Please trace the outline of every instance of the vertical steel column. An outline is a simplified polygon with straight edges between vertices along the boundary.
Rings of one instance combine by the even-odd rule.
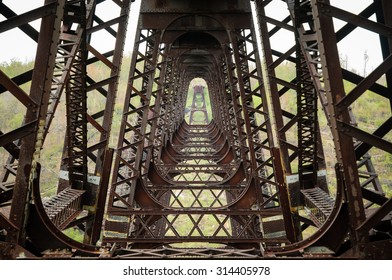
[[[378,1],[380,0],[374,0],[374,4],[376,5],[376,13],[377,21],[381,24],[391,27],[392,25],[392,16],[390,12],[392,8],[392,2],[385,0]],[[387,37],[380,34],[380,42],[381,46],[382,56],[384,60],[388,58],[392,53],[392,40],[391,36]],[[388,89],[392,87],[392,69],[388,69],[385,74]],[[392,109],[392,97],[388,96],[390,103]]]
[[[237,126],[238,122],[237,122],[235,106],[236,106],[233,101],[233,97],[231,87],[232,82],[231,81],[231,76],[229,70],[229,62],[228,58],[222,58],[222,63],[221,61],[222,67],[222,83],[221,87],[223,87],[222,93],[227,101],[227,108],[228,120],[227,120],[232,138],[233,151],[235,155],[235,157],[240,158],[242,157],[241,143],[239,138],[241,134],[241,126]]]
[[[55,62],[57,44],[59,37],[64,5],[64,1],[52,1],[46,0],[45,5],[54,2],[57,4],[55,12],[47,16],[42,19],[36,57],[36,63],[32,78],[32,83],[29,97],[37,104],[40,104],[39,109],[35,111],[28,111],[25,117],[25,123],[35,122],[35,131],[21,140],[18,169],[13,193],[10,217],[10,219],[20,230],[18,236],[12,237],[13,241],[22,244],[25,242],[25,227],[29,211],[29,205],[31,197],[31,188],[32,180],[31,175],[35,172],[32,169],[33,154],[41,152],[35,149],[41,149],[40,143],[42,139],[39,139],[38,131],[41,131],[45,124],[47,110],[50,94],[51,84]]]
[[[177,107],[176,109],[176,104],[178,104],[179,96],[180,75],[178,64],[173,60],[172,65],[173,77],[172,75],[173,82],[172,80],[171,98],[170,109],[169,114],[167,119],[169,124],[169,127],[167,135],[167,141],[171,141],[175,131],[177,129],[176,124],[176,115],[178,112]]]
[[[102,109],[88,115],[88,121],[96,130],[100,134],[99,142],[90,145],[89,157],[95,163],[94,176],[101,178],[98,186],[90,185],[92,195],[87,204],[93,206],[89,208],[89,214],[93,218],[86,223],[85,237],[84,240],[86,243],[95,244],[100,238],[105,206],[106,199],[109,181],[109,174],[111,171],[111,160],[113,157],[113,152],[109,147],[112,128],[115,105],[120,79],[120,72],[122,63],[129,16],[132,0],[126,0],[121,2],[112,1],[110,4],[115,8],[119,9],[118,16],[106,22],[101,22],[96,12],[95,19],[100,24],[87,30],[91,38],[102,29],[103,29],[115,39],[112,51],[102,54],[96,49],[100,46],[94,46],[91,40],[88,46],[89,53],[96,57],[97,62],[93,59],[89,60],[90,65],[101,62],[110,69],[109,75],[100,81],[93,77],[89,77],[89,94],[96,90],[104,97],[106,102]],[[117,30],[113,29],[117,23]],[[102,122],[98,121],[102,116]],[[96,149],[96,154],[92,155]],[[110,24],[110,26],[105,25]]]
[[[316,0],[312,0],[313,15],[316,29],[319,49],[323,70],[325,88],[328,101],[328,111],[331,116],[331,127],[336,149],[337,160],[343,169],[344,175],[346,199],[349,206],[348,210],[350,214],[350,228],[353,233],[351,237],[354,243],[366,238],[366,234],[359,236],[356,235],[355,230],[365,219],[365,215],[356,161],[355,152],[353,144],[353,138],[343,133],[339,128],[339,122],[350,123],[350,118],[349,111],[345,110],[337,111],[336,104],[345,97],[342,72],[340,68],[339,55],[337,48],[337,43],[333,25],[332,18],[323,14],[324,4],[329,4],[328,0],[322,1]]]
[[[276,66],[285,59],[291,59],[290,55],[295,47],[291,49],[285,54],[278,54],[282,56],[274,61],[272,56],[278,53],[273,49],[269,38],[275,34],[280,28],[291,30],[287,23],[291,19],[285,18],[280,24],[266,15],[265,8],[272,1],[255,1],[256,16],[261,37],[261,45],[262,43],[267,74],[264,86],[269,95],[269,99],[264,95],[264,102],[269,104],[272,110],[270,111],[266,110],[271,121],[274,125],[275,134],[270,132],[269,137],[272,139],[276,135],[275,143],[271,143],[271,147],[278,147],[274,149],[274,162],[276,175],[275,179],[277,183],[276,190],[279,196],[285,223],[286,234],[290,241],[294,242],[302,239],[301,226],[298,217],[298,202],[293,197],[299,197],[299,189],[294,189],[290,186],[287,187],[288,181],[286,177],[292,173],[291,162],[297,157],[298,149],[300,149],[289,143],[286,133],[298,120],[298,114],[297,116],[287,111],[282,109],[280,98],[290,87],[294,89],[296,86],[277,78],[276,73]],[[267,21],[277,25],[277,27],[268,30]],[[278,83],[281,83],[284,87],[278,91]],[[285,122],[283,117],[288,117],[291,121]],[[295,151],[293,154],[289,155],[289,148]],[[279,159],[277,154],[280,153]]]
[[[59,45],[56,69],[58,73],[55,76],[61,80],[54,79],[57,100],[61,94],[62,84],[76,84],[73,80],[75,73],[74,69],[80,68],[80,64],[84,63],[82,79],[83,88],[82,92],[84,105],[78,111],[83,120],[75,120],[76,126],[70,125],[65,138],[74,139],[80,142],[84,135],[84,145],[74,144],[69,141],[64,146],[64,150],[72,150],[76,148],[76,157],[83,156],[84,188],[86,192],[82,203],[88,211],[89,218],[85,226],[85,242],[90,243],[98,240],[102,221],[102,211],[97,217],[98,201],[105,200],[107,186],[103,185],[105,181],[104,168],[105,155],[108,155],[109,136],[111,128],[115,101],[118,85],[129,12],[131,1],[126,1],[119,3],[108,0],[104,3],[92,1],[86,1],[86,12],[82,19],[76,15],[80,14],[80,3],[73,1],[68,1],[66,5],[64,23]],[[65,173],[72,165],[72,157],[66,154],[63,157],[58,192],[71,185],[77,188],[71,172]],[[100,47],[96,42],[95,37],[106,35],[114,38],[113,50],[101,54]],[[104,21],[100,18],[101,14],[100,5],[110,4],[114,13],[109,15],[114,18]],[[99,76],[88,71],[93,66],[98,65],[102,71]],[[68,119],[76,118],[75,107],[72,112],[68,109]],[[94,105],[99,98],[104,98],[105,102],[98,106]],[[84,152],[79,151],[82,146],[84,146]],[[87,95],[91,101],[87,103]],[[79,126],[84,127],[83,129],[77,128]],[[108,77],[104,77],[107,72]]]
[[[156,137],[158,141],[158,145],[154,145],[154,153],[153,157],[156,162],[161,162],[161,157],[164,149],[168,140],[171,118],[170,119],[171,114],[174,110],[172,103],[173,97],[173,61],[171,57],[165,56],[165,70],[162,72],[163,76],[163,81],[161,93],[162,97],[162,104],[160,110],[157,127]]]
[[[66,6],[72,13],[74,18],[74,22],[78,24],[82,32],[79,43],[79,47],[72,64],[69,77],[67,81],[66,90],[66,97],[67,131],[66,135],[67,139],[67,164],[70,188],[85,190],[87,187],[87,175],[88,171],[87,160],[87,116],[86,67],[87,54],[86,43],[86,10],[85,1],[81,0]]]
[[[225,62],[224,61],[217,67],[220,71],[214,74],[213,76],[216,81],[212,81],[208,86],[212,89],[213,94],[210,94],[211,102],[213,109],[213,114],[212,119],[215,124],[220,125],[220,128],[224,134],[226,139],[231,147],[235,147],[235,143],[234,138],[233,131],[236,130],[235,122],[232,123],[231,120],[230,111],[233,112],[231,106],[230,108],[228,99],[231,98],[231,94],[226,92],[227,90],[230,91],[230,87],[226,88],[226,82],[227,78],[225,66]],[[232,150],[233,155],[236,156],[235,152],[236,148]],[[225,60],[222,57],[221,60]],[[235,118],[235,115],[232,116]],[[236,161],[236,157],[234,160]]]
[[[155,70],[154,83],[152,87],[151,99],[149,111],[148,122],[148,131],[145,136],[147,141],[145,149],[144,170],[142,176],[148,172],[150,164],[156,157],[155,151],[155,147],[158,147],[162,145],[162,140],[159,134],[160,132],[159,122],[161,119],[162,112],[161,112],[164,108],[164,104],[162,104],[164,99],[163,94],[164,82],[166,74],[166,69],[167,47],[165,44],[160,44],[159,46],[156,69]]]
[[[18,162],[20,152],[21,138],[33,131],[34,123],[27,123],[23,122],[20,127],[11,131],[4,133],[0,130],[0,144],[9,154],[8,159],[3,161],[2,170],[0,174],[0,204],[9,202],[12,197],[15,180],[17,174]],[[18,28],[35,42],[38,42],[39,32],[28,23],[34,20],[41,18],[56,12],[57,4],[55,1],[47,3],[43,6],[31,11],[18,15],[14,12],[4,3],[0,3],[0,13],[7,19],[0,23],[0,32]],[[36,112],[40,104],[36,104],[20,86],[31,81],[33,70],[28,70],[23,73],[17,73],[15,77],[10,78],[2,71],[0,71],[0,94],[7,91],[17,99],[29,111]],[[43,142],[47,133],[48,117],[46,123],[46,128],[42,137]],[[48,109],[48,116],[50,113],[50,109]],[[51,104],[52,96],[49,100]],[[24,114],[24,110],[19,113]]]
[[[289,152],[289,144],[285,134],[286,130],[284,128],[283,116],[288,116],[294,118],[294,116],[288,113],[283,111],[279,100],[281,93],[278,89],[278,80],[274,79],[276,76],[276,70],[274,66],[279,60],[273,62],[273,56],[274,52],[271,45],[269,38],[275,34],[277,28],[269,31],[267,25],[267,16],[265,12],[265,7],[272,2],[271,1],[261,0],[256,0],[255,3],[256,15],[257,13],[258,26],[260,33],[264,59],[267,66],[266,70],[268,79],[267,83],[271,98],[271,109],[273,112],[272,120],[274,124],[274,129],[278,139],[277,138],[278,143],[275,143],[279,148],[285,172],[289,174],[291,173],[290,157]],[[286,18],[282,21],[281,26],[284,26],[290,20]],[[289,53],[284,55],[289,57]]]
[[[150,140],[145,137],[151,131],[151,124],[149,119],[151,116],[150,109],[152,98],[152,93],[155,77],[155,73],[159,51],[159,31],[137,28],[136,40],[132,57],[129,75],[129,82],[123,112],[123,117],[120,130],[118,150],[114,165],[112,183],[109,196],[108,218],[113,220],[111,224],[106,221],[105,232],[116,232],[116,227],[121,228],[121,233],[127,232],[130,224],[128,219],[119,221],[114,217],[110,216],[113,209],[120,208],[131,208],[135,206],[134,197],[138,179],[147,174],[146,161],[147,151]]]
[[[238,135],[237,136],[240,154],[238,155],[244,165],[245,171],[248,177],[251,177],[250,170],[250,161],[249,148],[247,145],[247,134],[245,125],[245,121],[246,113],[242,111],[241,102],[237,74],[235,73],[236,69],[235,61],[233,63],[234,49],[227,47],[225,56],[226,56],[227,71],[228,81],[230,89],[231,98],[235,115],[236,126],[238,131]]]
[[[292,243],[300,238],[299,222],[295,222],[293,218],[287,192],[284,187],[286,183],[283,176],[275,176],[282,173],[283,166],[278,158],[276,153],[272,153],[271,149],[274,145],[269,118],[269,114],[266,98],[262,84],[260,63],[257,57],[257,50],[256,43],[253,39],[254,35],[252,31],[244,31],[235,33],[232,41],[235,59],[237,66],[238,83],[245,123],[246,127],[247,139],[250,151],[250,155],[252,175],[256,183],[256,192],[258,207],[263,206],[263,191],[268,193],[269,185],[274,186],[279,194],[283,214],[283,218],[286,230],[286,236]],[[255,70],[251,73],[248,63],[251,61],[256,64]],[[258,83],[253,90],[250,81],[254,76]],[[261,102],[258,106],[253,105],[255,101]],[[271,172],[266,172],[268,166]],[[249,51],[246,48],[252,47]],[[258,122],[262,123],[259,126]]]
[[[304,206],[300,191],[300,185],[310,188],[319,187],[327,191],[325,175],[318,176],[318,171],[325,169],[325,163],[321,146],[321,138],[317,119],[317,98],[313,76],[311,77],[309,68],[315,66],[309,62],[308,57],[315,59],[308,54],[303,54],[305,48],[309,51],[317,51],[314,46],[315,38],[311,33],[312,19],[308,11],[302,11],[301,21],[309,24],[309,28],[305,31],[298,17],[295,25],[294,8],[295,1],[289,1],[289,10],[283,20],[277,20],[274,14],[267,15],[268,5],[281,4],[282,8],[286,5],[279,1],[255,1],[257,20],[258,20],[266,67],[268,74],[266,81],[266,89],[270,94],[273,111],[272,118],[274,122],[277,138],[276,144],[279,148],[285,172],[283,178],[289,185],[290,208],[292,209],[298,236],[302,230],[298,219],[299,215],[298,210]],[[283,33],[287,39],[288,43],[283,54],[280,50],[282,47],[272,40]],[[301,2],[301,9],[305,10],[311,8]],[[294,171],[298,166],[298,174],[292,174]],[[305,84],[307,97],[304,96]],[[297,104],[289,101],[298,100]],[[286,33],[293,33],[291,37]],[[293,165],[297,159],[297,166]],[[297,124],[297,130],[293,129]],[[290,95],[295,92],[296,96]]]
[[[294,13],[296,45],[297,96],[298,131],[298,167],[299,181],[301,188],[313,188],[317,183],[318,159],[317,147],[318,141],[318,135],[317,98],[317,93],[314,87],[311,77],[299,40],[299,35],[297,30],[301,27],[304,22],[308,23],[309,21],[311,10],[310,3],[296,0],[294,6]],[[317,53],[312,56],[317,58]]]

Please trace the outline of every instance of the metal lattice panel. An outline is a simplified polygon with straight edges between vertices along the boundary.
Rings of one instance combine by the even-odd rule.
[[[46,0],[43,5],[21,14],[16,13],[12,4],[0,3],[0,34],[2,43],[7,44],[8,31],[19,29],[37,45],[34,68],[11,76],[0,69],[0,100],[12,98],[23,112],[22,122],[17,125],[0,124],[0,246],[1,258],[14,258],[22,252],[27,258],[79,257],[131,259],[136,258],[256,258],[296,257],[391,258],[391,199],[388,194],[384,159],[388,159],[392,153],[391,135],[392,35],[391,1],[385,0],[369,1],[362,11],[354,13],[329,0],[181,1],[142,0],[130,64],[124,90],[119,88],[121,70],[131,0]],[[376,42],[382,59],[371,72],[362,74],[346,69],[338,47],[358,31],[365,31],[380,39]],[[60,137],[64,137],[56,195],[43,199],[40,191],[46,166],[41,151],[55,131],[56,118],[64,118],[66,125]],[[363,105],[377,119],[370,126],[358,112]],[[70,227],[81,232],[81,243],[65,235]],[[110,46],[106,50],[98,39],[103,34]],[[116,150],[109,148],[110,139],[119,138]],[[379,100],[378,109],[371,104],[363,104],[365,100]],[[32,22],[39,19],[39,30]],[[123,108],[120,116],[116,104]]]

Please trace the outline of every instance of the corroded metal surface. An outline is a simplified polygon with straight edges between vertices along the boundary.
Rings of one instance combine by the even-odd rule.
[[[135,40],[124,98],[116,99],[125,40],[131,1],[105,0],[47,0],[44,5],[18,15],[11,4],[0,3],[0,12],[5,18],[0,24],[2,42],[6,42],[8,31],[19,29],[38,44],[33,70],[11,76],[0,70],[0,99],[10,94],[25,109],[24,121],[17,127],[0,126],[1,166],[0,177],[0,258],[82,258],[228,258],[322,257],[327,258],[391,258],[391,198],[385,195],[383,174],[378,172],[382,158],[392,155],[391,131],[392,31],[391,2],[386,0],[373,1],[358,14],[331,5],[328,0],[182,1],[142,0]],[[53,127],[53,119],[57,114],[64,92],[67,124],[56,195],[43,203],[40,192],[41,150]],[[345,68],[338,51],[339,43],[361,28],[378,37],[381,62],[370,73],[361,75]],[[369,128],[354,108],[365,95],[384,101],[386,114]],[[109,50],[103,50],[95,36],[104,32],[112,42]],[[72,227],[81,231],[83,242],[78,242],[66,236],[66,229]],[[331,140],[324,139],[325,132],[318,109],[323,112]],[[114,118],[116,100],[122,103],[122,117]],[[109,140],[114,136],[119,139],[116,150],[109,149]],[[29,22],[42,18],[39,32]],[[117,135],[112,128],[114,120],[118,120],[120,128]],[[107,6],[114,10],[114,15],[106,16]],[[97,65],[103,69],[99,75],[92,70]],[[344,23],[340,26],[335,24],[336,18]],[[23,85],[30,82],[27,91]]]

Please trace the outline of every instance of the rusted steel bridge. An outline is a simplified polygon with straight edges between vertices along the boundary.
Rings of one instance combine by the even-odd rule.
[[[392,154],[392,1],[374,0],[359,12],[343,10],[328,0],[218,0],[142,0],[130,66],[123,67],[124,47],[133,0],[46,0],[37,8],[18,14],[11,4],[0,2],[0,28],[1,44],[6,44],[12,30],[18,30],[37,44],[33,69],[12,75],[0,70],[0,99],[11,96],[22,106],[23,122],[9,129],[4,122],[0,124],[0,259],[29,258],[277,258],[392,258],[392,200],[385,192],[388,185],[383,178],[389,172],[376,170],[384,159]],[[344,67],[338,52],[339,41],[350,40],[350,34],[363,29],[375,38],[382,60],[370,73],[361,75]],[[45,143],[53,134],[55,117],[66,122],[60,168],[55,172],[57,193],[49,198],[41,195]],[[370,128],[363,124],[361,116],[355,115],[355,105],[367,95],[379,97],[387,113]],[[120,88],[120,70],[129,74],[125,91]],[[77,229],[83,237],[77,241],[66,233],[71,228]],[[59,107],[65,103],[65,115],[59,116]],[[91,70],[96,64],[103,69],[99,74]],[[369,103],[367,110],[371,114],[378,110]],[[116,148],[111,148],[111,139],[119,139]],[[121,117],[117,117],[116,105],[121,104]],[[40,21],[38,30],[31,22]]]

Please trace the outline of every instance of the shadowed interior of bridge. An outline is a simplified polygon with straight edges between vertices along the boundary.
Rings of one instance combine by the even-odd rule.
[[[378,173],[377,168],[388,168],[381,160],[391,156],[392,17],[390,0],[371,1],[359,14],[341,9],[324,0],[268,0],[242,1],[142,0],[129,67],[123,66],[124,46],[133,0],[47,0],[44,5],[20,14],[13,11],[13,7],[0,1],[0,13],[5,19],[0,22],[0,36],[17,28],[37,44],[37,52],[32,69],[14,76],[0,70],[0,99],[11,95],[23,109],[23,122],[15,128],[0,123],[0,259],[31,258],[278,258],[392,258],[392,202],[386,174]],[[378,47],[382,58],[378,66],[366,76],[345,69],[340,60],[338,45],[357,29],[364,29],[379,38]],[[56,170],[56,195],[42,198],[46,168],[44,155],[45,143],[54,136],[55,116],[59,116],[66,124],[63,149],[59,154],[60,170]],[[378,117],[371,127],[354,113],[363,106]],[[377,109],[360,101],[365,97],[384,101]],[[121,83],[120,70],[127,73],[127,82]],[[39,31],[29,22],[40,19]],[[70,235],[70,229],[79,232],[79,239]],[[65,107],[63,117],[59,113],[61,105]],[[335,20],[344,22],[341,27]]]

